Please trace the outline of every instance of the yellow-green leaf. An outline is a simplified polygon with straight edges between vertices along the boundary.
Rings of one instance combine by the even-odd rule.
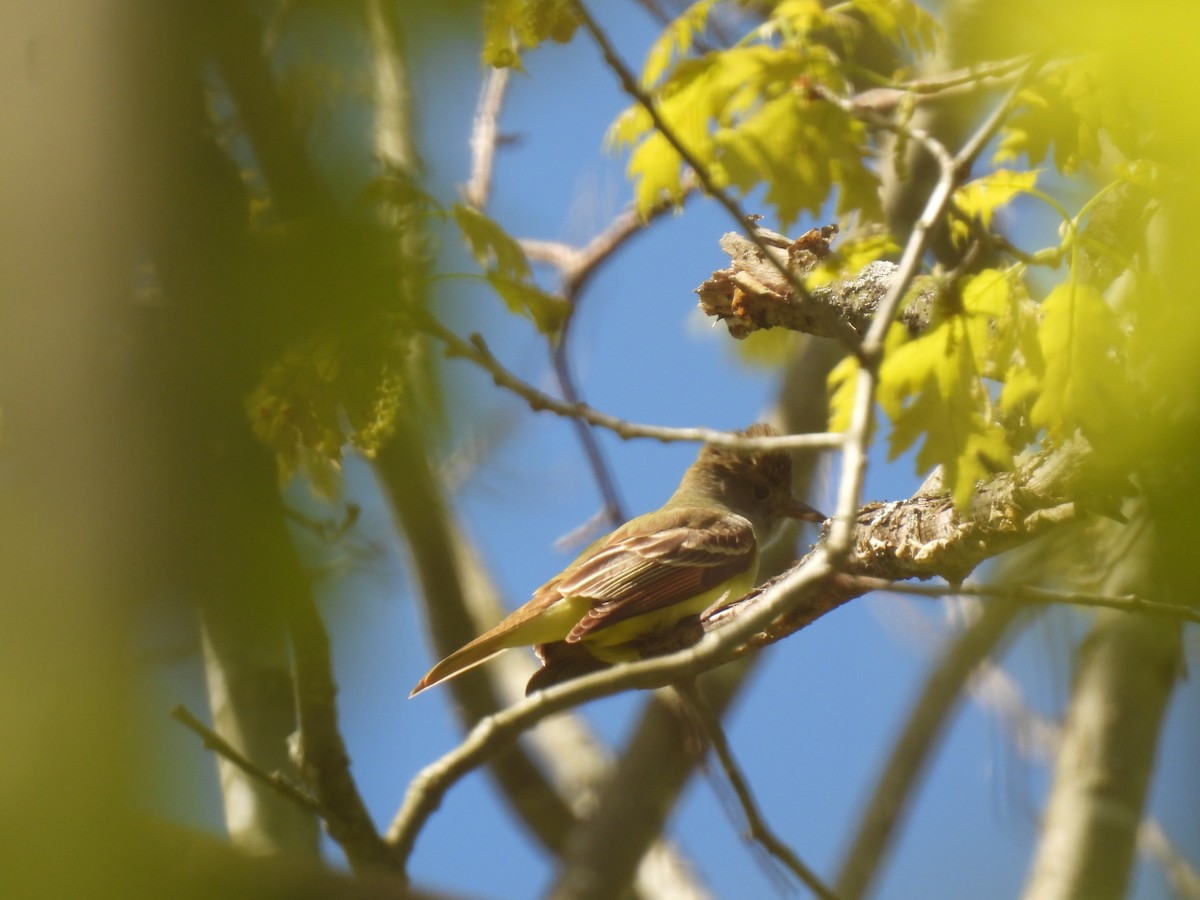
[[[932,52],[936,44],[940,31],[937,21],[919,5],[909,0],[851,0],[850,6],[867,18],[878,32],[895,43],[906,45],[915,52],[921,54]]]
[[[854,209],[863,209],[870,220],[879,213],[876,176],[866,167],[863,156],[864,132],[862,124],[831,103],[809,101],[792,92],[767,102],[735,126],[719,130],[716,137],[720,151],[719,159],[732,184],[746,192],[764,182],[768,188],[764,199],[775,208],[782,229],[786,231],[803,210],[817,215],[835,189],[840,190],[836,211],[843,215]]]
[[[642,73],[642,85],[650,88],[657,83],[675,58],[685,56],[691,51],[695,37],[705,30],[709,14],[719,0],[698,0],[667,25],[648,51]]]
[[[1139,145],[1144,139],[1136,109],[1129,104],[1119,75],[1107,60],[1085,56],[1065,61],[1049,69],[1038,81],[1020,92],[1018,108],[1003,129],[995,158],[997,163],[1017,159],[1023,152],[1034,166],[1042,161],[1053,147],[1054,162],[1060,172],[1071,174],[1082,164],[1096,164],[1100,159],[1102,134],[1106,135],[1129,158],[1137,157]]]
[[[893,459],[924,438],[915,458],[920,471],[939,465],[943,466],[945,483],[951,488],[956,504],[962,507],[968,502],[977,480],[1011,465],[1012,453],[1002,429],[991,419],[991,405],[971,350],[964,317],[952,316],[935,323],[922,335],[900,346],[891,346],[880,368],[879,402],[893,423],[889,452]]]
[[[531,48],[548,39],[563,43],[570,40],[578,26],[579,20],[573,5],[569,0],[487,0],[483,12],[483,42],[482,57],[485,64],[498,68],[521,67],[521,49]]]
[[[1061,438],[1080,428],[1093,437],[1102,435],[1115,427],[1126,405],[1127,383],[1122,363],[1126,341],[1115,314],[1098,291],[1083,284],[1069,282],[1055,287],[1041,304],[1043,318],[1038,332],[1045,371],[1042,389],[1031,411],[1031,419],[1036,426],[1045,428],[1052,437]]]
[[[566,300],[543,291],[531,283],[516,280],[493,273],[489,273],[486,278],[504,300],[511,311],[525,316],[532,320],[541,332],[552,335],[558,332],[568,312]]]
[[[955,204],[968,220],[978,219],[985,229],[990,229],[996,211],[1011,202],[1018,194],[1032,190],[1035,186],[1038,175],[1036,170],[1020,172],[1004,169],[999,169],[970,182],[957,190],[954,195]],[[950,221],[950,232],[953,239],[960,244],[965,242],[971,233],[967,222],[956,217]]]
[[[855,384],[859,370],[857,358],[852,355],[847,355],[829,373],[827,383],[830,394],[829,407],[830,405],[829,430],[833,432],[845,432],[849,428],[855,393]]]
[[[461,204],[454,204],[453,211],[455,220],[462,234],[470,246],[473,255],[482,267],[491,268],[502,276],[517,279],[528,279],[531,273],[528,261],[518,242],[506,233],[499,224],[479,211]]]

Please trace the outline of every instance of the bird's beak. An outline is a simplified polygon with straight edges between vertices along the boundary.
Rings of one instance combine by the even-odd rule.
[[[818,523],[824,522],[827,517],[811,506],[791,496],[788,502],[780,511],[783,516]]]

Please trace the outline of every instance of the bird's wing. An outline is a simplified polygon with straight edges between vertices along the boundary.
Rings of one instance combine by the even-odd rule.
[[[651,531],[639,532],[637,519],[613,534],[603,545],[551,583],[558,596],[587,598],[592,605],[565,639],[572,643],[613,624],[690,600],[744,572],[756,564],[757,548],[751,522],[736,514],[709,509],[686,507],[659,513]]]

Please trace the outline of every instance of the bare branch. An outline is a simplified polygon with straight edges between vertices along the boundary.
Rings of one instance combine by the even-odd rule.
[[[758,330],[777,327],[856,344],[865,332],[900,273],[894,262],[874,261],[851,278],[812,289],[807,299],[796,299],[765,264],[755,246],[738,233],[729,232],[720,239],[720,246],[731,258],[730,266],[716,271],[696,289],[702,312],[725,322],[731,336],[739,340]],[[814,229],[794,241],[767,232],[786,252],[789,265],[800,278],[826,255],[836,226]],[[901,311],[900,318],[911,334],[919,333],[927,327],[933,305],[934,290],[927,287]]]
[[[1022,56],[1017,58],[967,67],[924,79],[916,79],[893,85],[867,89],[860,92],[851,99],[857,109],[874,113],[888,113],[898,108],[906,99],[911,98],[918,104],[939,102],[984,90],[1011,80],[1030,63],[1032,57]]]
[[[664,442],[685,441],[748,449],[783,449],[824,448],[840,446],[844,439],[841,434],[828,432],[765,438],[749,438],[722,431],[702,428],[673,428],[633,423],[598,411],[582,403],[567,403],[538,390],[515,376],[498,361],[479,335],[473,335],[469,343],[434,320],[427,318],[420,323],[420,328],[446,345],[448,354],[469,359],[489,372],[497,385],[508,389],[520,396],[536,411],[549,411],[561,416],[579,419],[593,425],[607,429],[626,439],[637,437],[654,439]]]

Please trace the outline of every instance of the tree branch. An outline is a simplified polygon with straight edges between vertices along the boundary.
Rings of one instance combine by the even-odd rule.
[[[900,273],[895,263],[879,261],[867,265],[855,277],[814,288],[806,300],[794,299],[784,283],[765,264],[757,247],[738,233],[723,234],[719,245],[731,258],[730,266],[716,271],[696,289],[702,312],[724,322],[733,338],[742,339],[755,331],[777,327],[853,343],[860,341]],[[764,240],[783,249],[794,273],[800,278],[827,255],[836,225],[810,231],[794,241],[759,228]],[[903,308],[899,318],[913,335],[927,328],[935,292],[928,286]]]
[[[726,432],[703,428],[673,428],[633,423],[598,411],[583,403],[567,403],[538,390],[515,376],[498,361],[480,335],[472,335],[470,342],[464,340],[435,320],[427,318],[418,325],[424,331],[446,345],[448,355],[466,358],[488,371],[497,385],[508,389],[524,399],[535,411],[549,411],[561,416],[579,419],[614,432],[623,438],[650,438],[665,442],[681,441],[700,442],[721,446],[749,449],[793,449],[837,447],[844,441],[843,435],[835,433],[820,433],[774,437],[749,438]]]
[[[1041,451],[1014,472],[1002,473],[980,485],[967,513],[960,513],[949,496],[918,494],[908,500],[869,503],[857,513],[854,544],[838,575],[828,580],[822,590],[813,591],[786,615],[770,621],[770,627],[752,637],[741,652],[752,650],[784,638],[864,592],[859,575],[889,581],[941,577],[953,583],[961,582],[982,562],[1028,541],[1077,516],[1073,496],[1101,488],[1091,468],[1093,449],[1081,438],[1076,438],[1059,447]],[[720,632],[728,619],[740,619],[758,600],[755,592],[702,616],[703,630]],[[771,581],[759,589],[768,594]]]

